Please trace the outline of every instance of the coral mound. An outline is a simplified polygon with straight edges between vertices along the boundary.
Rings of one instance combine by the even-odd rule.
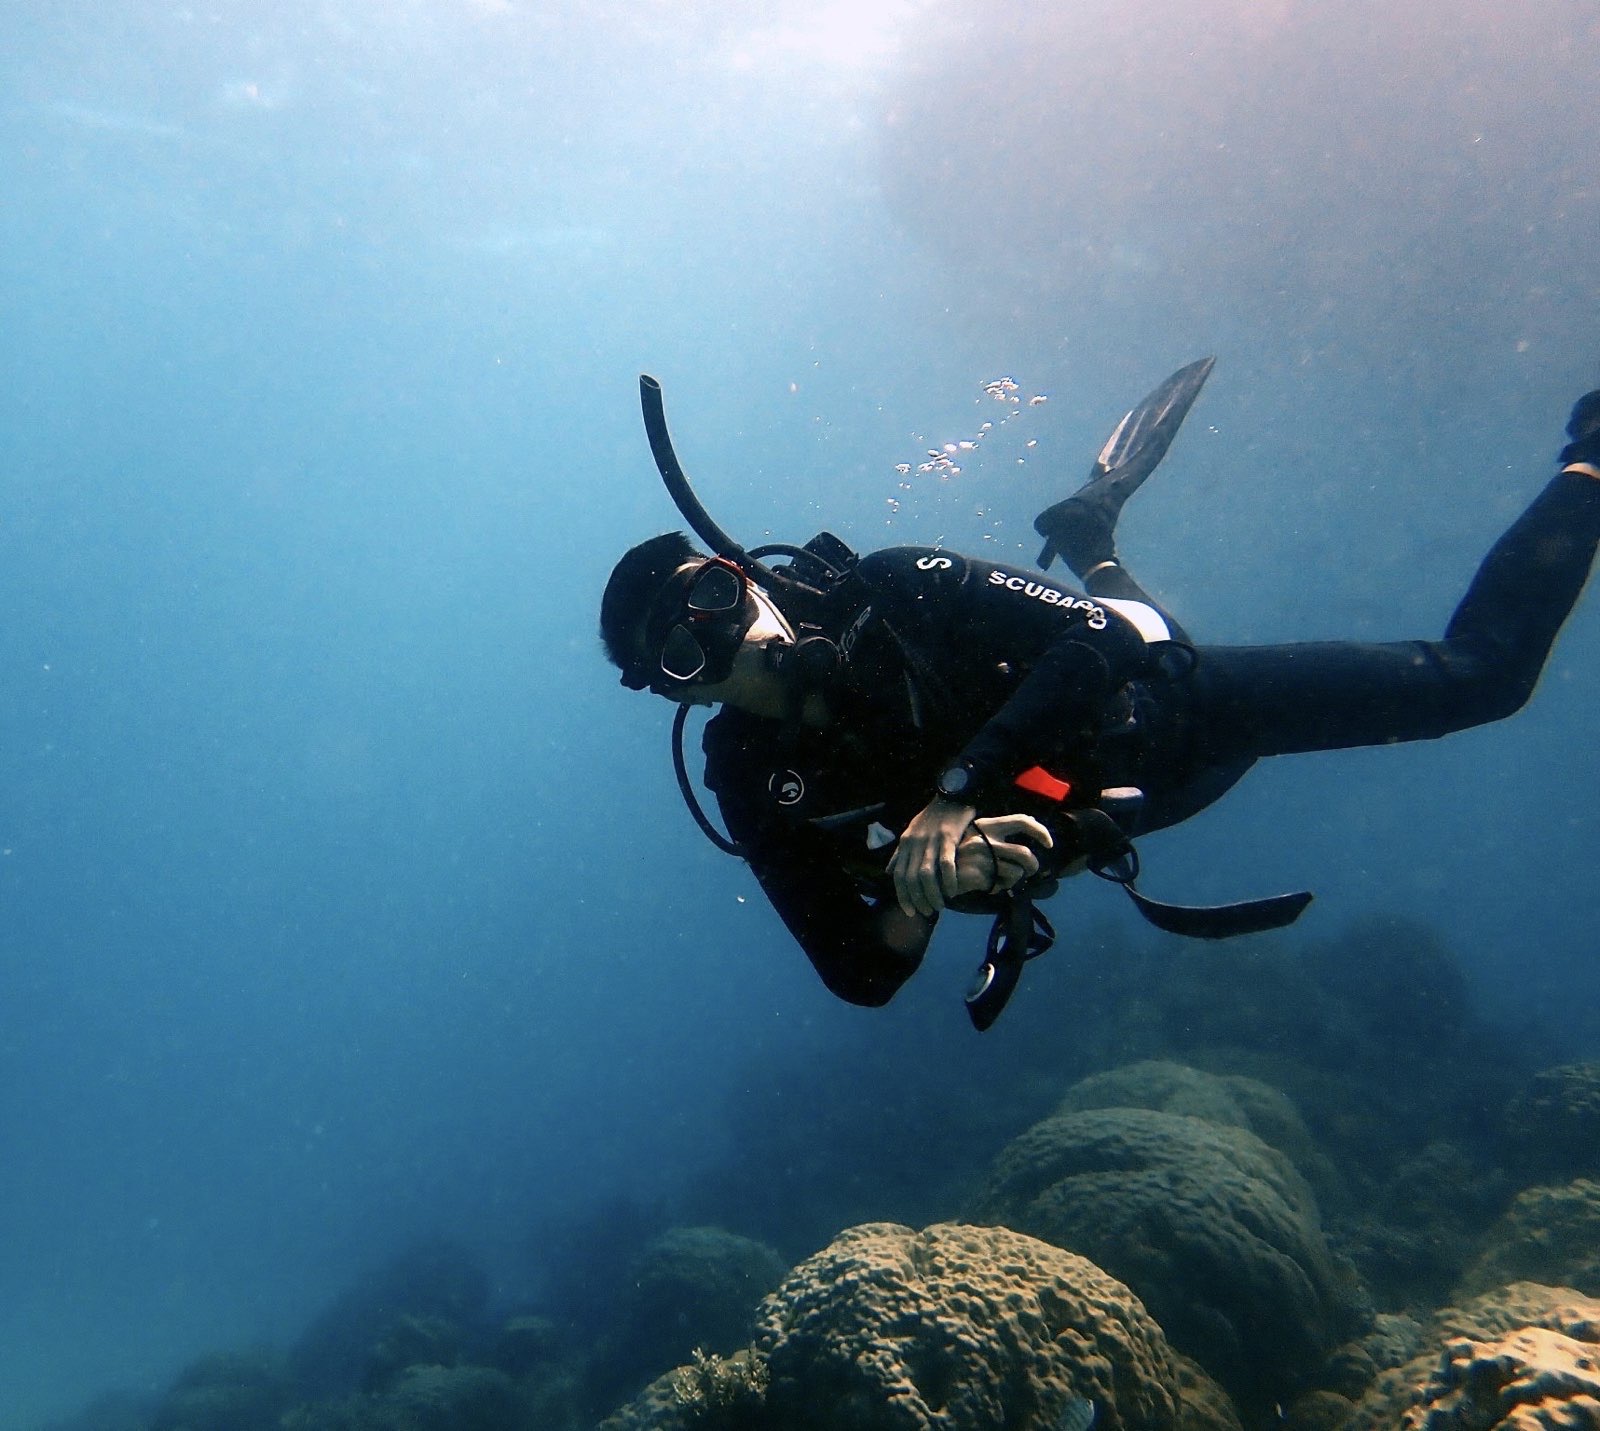
[[[1164,1335],[1129,1289],[1083,1258],[1006,1229],[943,1224],[919,1232],[894,1224],[869,1224],[850,1229],[794,1270],[760,1310],[756,1345],[770,1366],[769,1424],[850,1431],[1042,1431],[1054,1426],[1073,1397],[1095,1402],[1097,1431],[1166,1431],[1177,1426],[1181,1391],[1180,1369]]]
[[[1580,1178],[1565,1186],[1528,1188],[1518,1195],[1502,1218],[1484,1235],[1478,1257],[1463,1275],[1453,1294],[1458,1298],[1469,1297],[1517,1280],[1572,1287],[1588,1296],[1600,1295],[1600,1182]]]
[[[1434,1319],[1434,1350],[1380,1376],[1340,1431],[1593,1431],[1600,1426],[1600,1303],[1566,1289],[1519,1282],[1479,1298],[1463,1307],[1443,1309]]]
[[[1241,1401],[1268,1401],[1369,1320],[1363,1294],[1324,1243],[1314,1198],[1287,1158],[1247,1131],[1170,1113],[1126,1108],[1059,1115],[1034,1126],[1001,1153],[973,1209],[974,1220],[1003,1224],[1085,1255],[1133,1288],[1180,1350],[1194,1357]]]
[[[616,1292],[615,1329],[595,1374],[593,1392],[603,1404],[613,1404],[669,1369],[687,1361],[696,1347],[712,1354],[729,1354],[749,1341],[753,1314],[762,1297],[778,1285],[789,1265],[767,1246],[714,1226],[673,1228],[653,1239],[636,1260],[625,1285]]]
[[[1399,1431],[1470,1431],[1514,1430],[1591,1431],[1600,1425],[1600,1348],[1541,1327],[1520,1329],[1494,1341],[1477,1342],[1464,1338],[1448,1343],[1430,1376],[1417,1392],[1416,1402],[1394,1419],[1391,1412],[1373,1421],[1358,1411],[1346,1424],[1346,1431],[1394,1426]]]
[[[1302,1172],[1319,1160],[1313,1141],[1293,1101],[1281,1091],[1254,1078],[1206,1072],[1177,1062],[1153,1059],[1141,1061],[1087,1077],[1071,1087],[1055,1112],[1062,1114],[1098,1109],[1136,1107],[1195,1117],[1224,1126],[1244,1128],[1289,1157]]]

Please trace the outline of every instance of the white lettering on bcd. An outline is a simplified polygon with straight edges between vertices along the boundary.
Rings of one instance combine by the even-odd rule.
[[[1086,625],[1095,630],[1103,630],[1107,624],[1106,610],[1097,603],[1084,597],[1077,597],[1041,582],[1034,581],[993,568],[988,575],[989,584],[1019,592],[1044,604],[1083,612]]]

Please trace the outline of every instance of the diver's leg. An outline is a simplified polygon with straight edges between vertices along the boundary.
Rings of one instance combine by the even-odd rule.
[[[1560,628],[1584,587],[1600,540],[1600,468],[1579,462],[1560,472],[1491,549],[1439,642],[1311,643],[1265,647],[1199,648],[1192,683],[1202,744],[1214,755],[1269,755],[1426,739],[1509,716],[1529,698]]]
[[[1115,559],[1108,559],[1077,573],[1087,595],[1103,599],[1134,601],[1149,606],[1160,614],[1166,623],[1175,641],[1188,645],[1189,637],[1175,618],[1146,592],[1129,572]]]

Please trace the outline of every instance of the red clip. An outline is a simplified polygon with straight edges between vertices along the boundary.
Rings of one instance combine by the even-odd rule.
[[[1058,803],[1067,799],[1071,792],[1070,783],[1057,777],[1041,766],[1036,765],[1021,773],[1014,782],[1017,787]]]

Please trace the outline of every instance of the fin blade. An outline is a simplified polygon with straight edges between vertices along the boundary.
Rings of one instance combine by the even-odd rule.
[[[1136,464],[1151,470],[1161,461],[1215,365],[1216,357],[1210,356],[1191,363],[1175,372],[1125,415],[1103,447],[1096,461],[1094,475],[1102,476]]]

